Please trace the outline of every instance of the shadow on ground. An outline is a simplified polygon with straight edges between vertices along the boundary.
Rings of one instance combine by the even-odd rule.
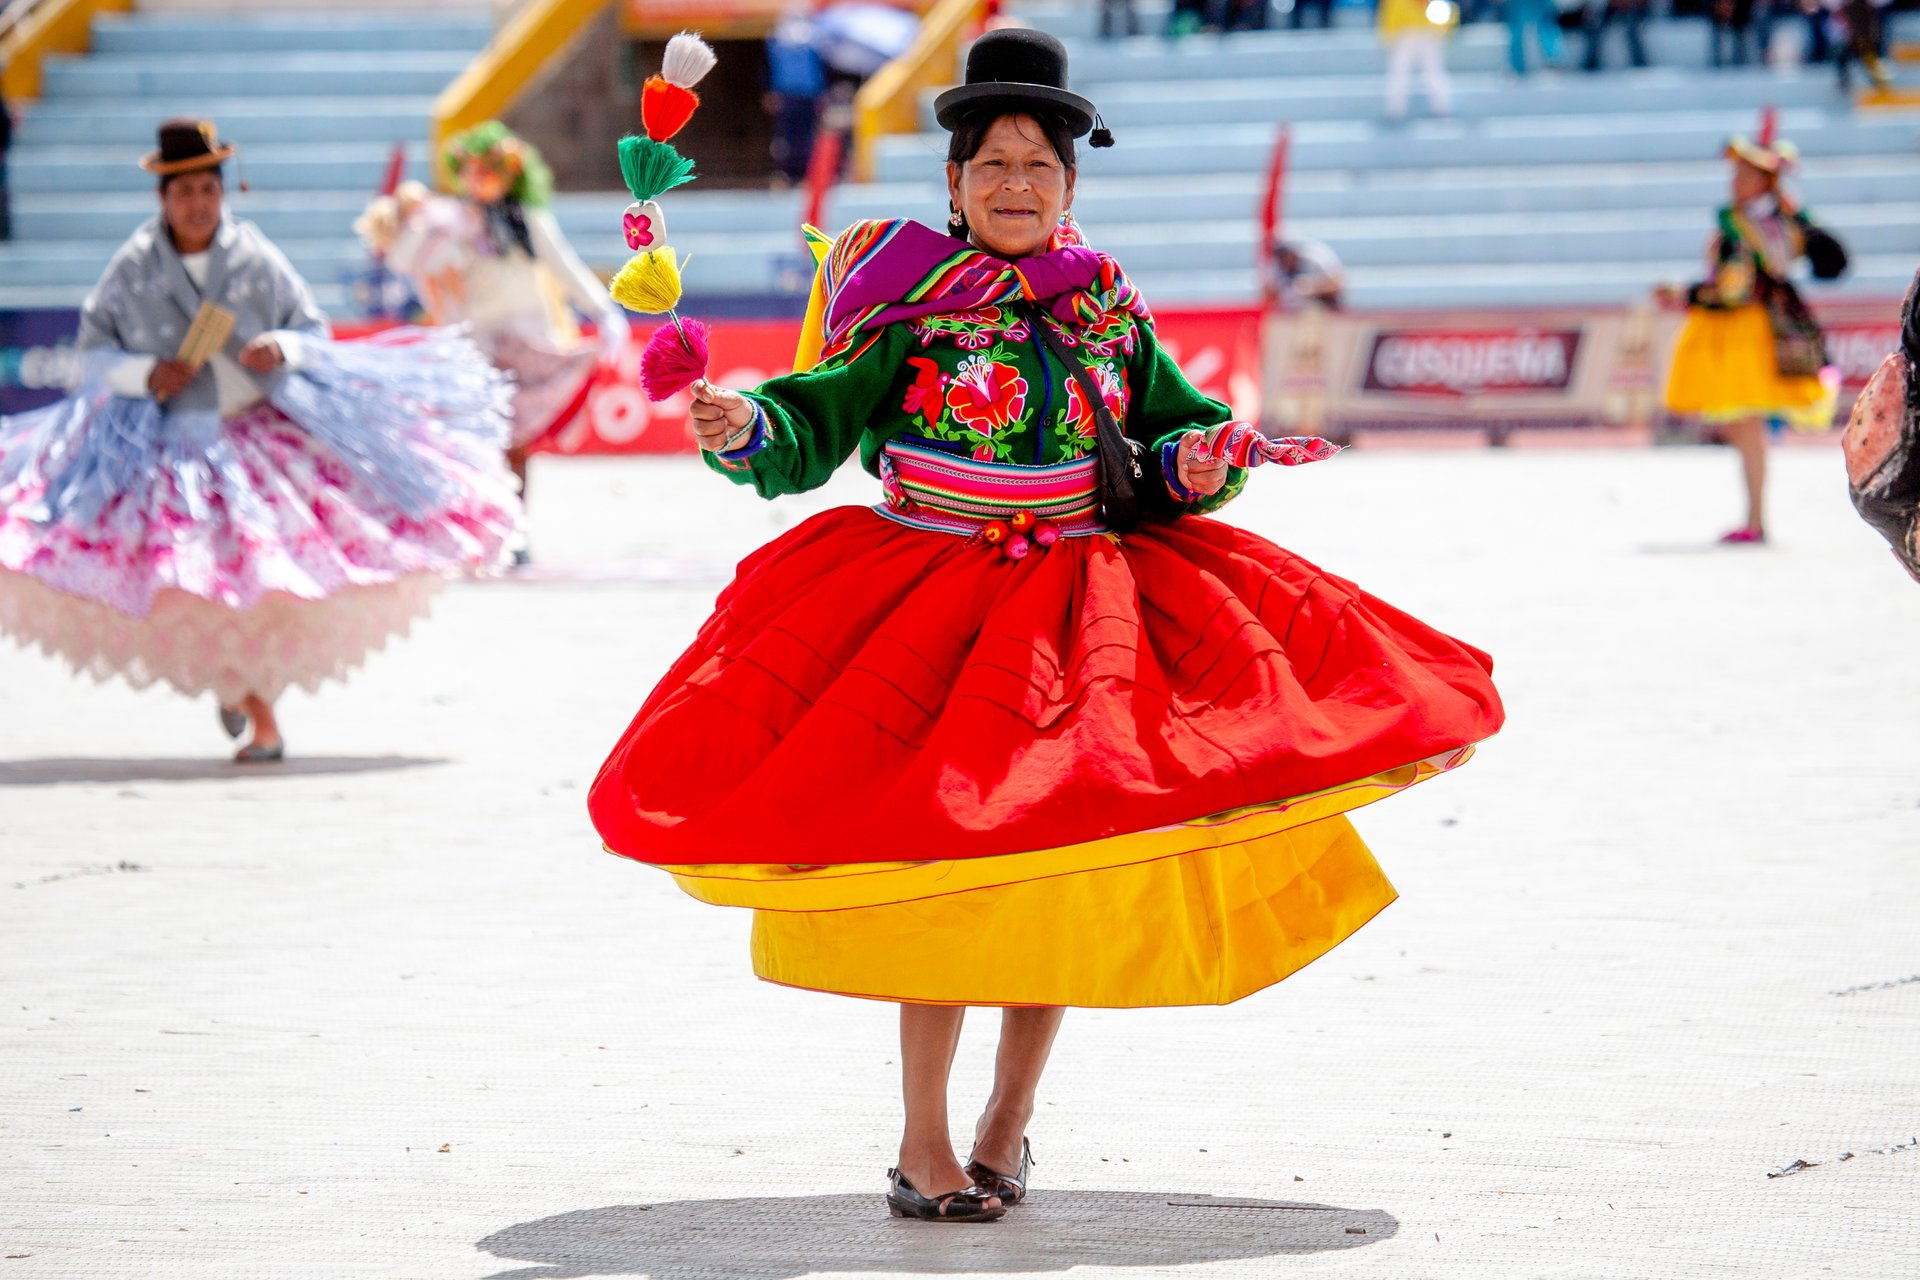
[[[447,764],[445,758],[398,756],[295,756],[277,764],[237,765],[224,758],[56,758],[0,761],[0,787],[74,783],[129,783],[151,781],[223,781],[374,773]]]
[[[658,1280],[707,1280],[721,1274],[741,1280],[794,1280],[815,1273],[886,1273],[983,1275],[1059,1271],[1089,1266],[1158,1268],[1359,1248],[1396,1235],[1399,1222],[1382,1210],[1162,1192],[1045,1191],[998,1223],[936,1224],[891,1219],[879,1193],[669,1202],[578,1210],[511,1226],[479,1241],[476,1247],[500,1258],[536,1265],[495,1274],[488,1280],[585,1280],[589,1277],[630,1276]]]

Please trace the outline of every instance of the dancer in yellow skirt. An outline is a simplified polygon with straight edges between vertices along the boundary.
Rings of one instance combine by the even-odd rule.
[[[903,219],[859,223],[842,233],[823,265],[823,347],[795,373],[744,391],[693,383],[695,435],[714,469],[768,497],[819,487],[856,451],[879,480],[881,504],[822,512],[750,557],[609,756],[588,796],[594,825],[612,852],[662,869],[702,901],[754,909],[753,970],[770,982],[899,1003],[905,1126],[885,1202],[896,1215],[953,1223],[996,1219],[1027,1196],[1034,1098],[1065,1008],[1222,1004],[1262,990],[1327,952],[1391,902],[1395,892],[1346,813],[1459,766],[1504,719],[1488,656],[1249,532],[1207,517],[1241,490],[1254,463],[1310,463],[1334,452],[1323,440],[1270,440],[1194,389],[1155,336],[1149,312],[1117,262],[1085,245],[1072,222],[1076,137],[1107,143],[1092,104],[1066,88],[1065,50],[1042,32],[1012,28],[983,35],[969,54],[966,83],[939,98],[936,117],[950,130],[948,234]],[[963,1157],[951,1143],[947,1086],[966,1006],[1003,1008],[994,1088]]]
[[[1820,330],[1788,277],[1795,262],[1804,255],[1821,278],[1833,278],[1845,269],[1844,251],[1782,190],[1782,178],[1798,156],[1791,143],[1771,140],[1769,127],[1757,139],[1733,138],[1724,153],[1733,162],[1732,203],[1719,211],[1707,279],[1689,288],[1661,286],[1660,297],[1673,306],[1685,302],[1690,313],[1677,341],[1665,397],[1670,411],[1697,416],[1716,427],[1741,455],[1748,500],[1747,522],[1721,538],[1726,544],[1757,544],[1765,542],[1764,491],[1768,429],[1780,425],[1821,432],[1832,424],[1839,376],[1829,364]]]

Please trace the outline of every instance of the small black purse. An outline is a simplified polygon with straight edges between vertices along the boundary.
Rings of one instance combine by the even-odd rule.
[[[1803,227],[1804,249],[1813,277],[1823,281],[1836,280],[1846,273],[1849,265],[1848,255],[1842,243],[1829,232],[1809,222]]]
[[[1047,351],[1065,367],[1077,383],[1095,415],[1103,514],[1108,527],[1117,532],[1127,532],[1139,526],[1144,507],[1162,515],[1171,515],[1172,497],[1167,491],[1158,452],[1125,435],[1083,363],[1070,352],[1037,311],[1027,307],[1028,319]]]

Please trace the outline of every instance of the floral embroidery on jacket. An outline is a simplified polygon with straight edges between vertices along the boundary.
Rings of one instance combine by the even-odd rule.
[[[1138,321],[1133,315],[1123,313],[1114,315],[1103,322],[1084,330],[1082,336],[1088,348],[1104,357],[1131,356],[1138,350]]]
[[[1052,432],[1064,451],[1071,456],[1081,456],[1090,451],[1097,436],[1097,418],[1077,378],[1069,377],[1066,388],[1068,404],[1056,416]],[[1118,422],[1125,422],[1128,391],[1125,376],[1111,359],[1088,365],[1087,371],[1098,388],[1102,400]]]
[[[962,360],[948,386],[947,405],[958,424],[977,438],[972,456],[980,460],[1007,459],[1011,443],[1003,438],[1009,429],[1026,425],[1029,382],[1004,351],[996,348],[993,352],[971,355]]]
[[[949,380],[934,359],[910,355],[906,362],[916,370],[915,379],[908,389],[901,408],[909,417],[918,416],[929,430],[936,428],[942,413],[946,386]]]
[[[910,323],[911,330],[920,340],[923,347],[931,345],[938,337],[950,337],[959,348],[970,351],[983,349],[1002,339],[1024,343],[1031,335],[1027,320],[997,305],[973,310],[925,317]]]

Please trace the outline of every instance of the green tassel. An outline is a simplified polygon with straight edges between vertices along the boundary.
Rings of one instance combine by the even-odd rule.
[[[618,145],[619,162],[624,179],[635,200],[643,202],[657,199],[663,193],[694,179],[693,161],[680,155],[671,145],[640,135],[631,135],[622,139]]]

